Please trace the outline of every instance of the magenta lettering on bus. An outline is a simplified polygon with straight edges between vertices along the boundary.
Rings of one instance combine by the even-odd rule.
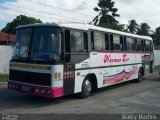
[[[123,54],[122,58],[116,59],[118,58],[111,58],[111,56],[107,54],[104,56],[104,63],[111,62],[111,63],[114,62],[128,62],[129,60],[129,58],[127,58],[127,54]]]

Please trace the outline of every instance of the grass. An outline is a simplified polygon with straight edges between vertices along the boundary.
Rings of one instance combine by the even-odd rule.
[[[7,74],[0,74],[0,82],[7,82],[9,79],[9,75]]]
[[[158,66],[155,66],[155,69],[159,71],[160,71],[160,65],[156,65]]]

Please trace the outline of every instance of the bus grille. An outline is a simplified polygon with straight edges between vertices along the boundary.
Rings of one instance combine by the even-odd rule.
[[[11,70],[10,69],[9,80],[10,80],[19,82],[31,84],[38,85],[47,86],[51,86],[51,74],[47,73],[38,73],[25,71]]]

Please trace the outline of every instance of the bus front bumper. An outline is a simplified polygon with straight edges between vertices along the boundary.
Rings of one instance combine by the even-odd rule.
[[[30,85],[16,82],[15,81],[13,82],[14,81],[9,81],[8,84],[8,89],[9,89],[22,92],[34,95],[36,96],[40,96],[50,98],[56,98],[60,97],[64,95],[63,92],[63,87],[57,88],[46,87],[34,85]]]

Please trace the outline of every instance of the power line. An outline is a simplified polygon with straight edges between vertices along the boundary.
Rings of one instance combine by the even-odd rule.
[[[69,20],[64,20],[52,17],[44,16],[43,14],[43,16],[38,14],[35,16],[39,16],[51,19],[56,20],[64,21],[69,22],[73,22]],[[31,14],[27,12],[23,12],[24,13],[23,14],[27,14],[33,16]],[[14,10],[20,14],[22,14],[23,13],[19,11],[17,11],[19,10]],[[10,15],[13,13],[8,13],[7,11],[3,11],[6,13]]]
[[[11,5],[19,8],[22,8],[28,10],[33,10],[34,12],[37,11],[37,13],[42,13],[50,15],[52,15],[52,14],[63,18],[72,19],[70,20],[76,19],[77,21],[77,18],[65,16],[58,15],[54,13],[42,11],[37,10],[33,9],[29,9],[24,7],[13,4]],[[79,19],[78,20],[78,21],[85,22],[87,21]],[[2,6],[4,7],[3,4]],[[1,5],[0,4],[0,6],[1,6]],[[6,6],[5,5],[5,7],[6,7]]]
[[[66,21],[66,22],[72,22],[73,21],[73,22],[78,22],[78,21],[73,20],[73,18],[72,19],[70,17],[66,17],[67,19],[71,19],[72,20],[60,19],[61,18],[49,17],[49,16],[45,16],[45,18],[54,19],[54,20]],[[37,14],[37,15],[42,17],[42,14],[40,15],[38,14],[37,13],[42,13],[42,12],[44,13],[47,13],[48,15],[51,15],[46,12],[43,12],[43,11],[38,11],[38,10],[32,11]],[[20,14],[23,14],[24,13],[24,14],[29,14],[30,15],[31,13],[28,13],[28,12],[26,13],[26,12],[21,12],[22,11],[16,10],[15,8],[14,11],[19,12]],[[27,10],[31,10],[27,8],[24,8],[24,7],[20,7]],[[16,7],[16,6],[19,7],[19,6],[16,5],[12,5]],[[64,17],[64,16],[57,15],[57,16]],[[79,20],[79,21],[86,22],[86,21]],[[6,6],[3,6],[3,7],[6,7]],[[1,7],[2,5],[0,5]],[[37,12],[34,12],[37,11]],[[44,17],[44,15],[43,16]],[[5,12],[5,11],[4,11]]]
[[[31,0],[26,0],[29,1],[39,4],[40,4],[44,6],[47,6],[53,8],[59,9],[66,12],[66,11],[77,14],[81,14],[81,15],[85,16],[96,17],[88,14],[86,14],[82,13],[73,11],[74,10],[70,10],[63,8],[51,5],[40,2],[35,1]]]

